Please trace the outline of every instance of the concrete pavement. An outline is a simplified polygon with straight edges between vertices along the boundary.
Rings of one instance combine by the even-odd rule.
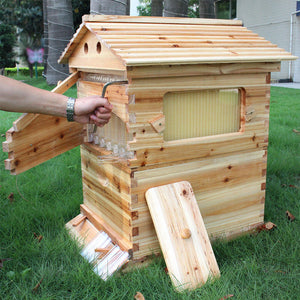
[[[272,83],[271,86],[280,87],[289,88],[300,89],[300,83],[293,82],[290,82],[286,83]]]

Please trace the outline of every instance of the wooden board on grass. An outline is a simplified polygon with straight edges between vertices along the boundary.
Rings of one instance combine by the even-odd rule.
[[[209,239],[208,235],[195,198],[191,185],[186,181],[174,183],[149,189],[146,193],[146,198],[160,244],[172,282],[177,290],[180,291],[187,289],[193,289],[201,286],[210,278],[218,277],[220,273]]]

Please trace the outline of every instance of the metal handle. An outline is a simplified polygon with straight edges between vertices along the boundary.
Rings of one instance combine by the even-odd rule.
[[[128,84],[128,81],[126,80],[121,80],[119,81],[113,81],[105,83],[102,90],[102,98],[106,97],[105,96],[106,90],[109,85],[120,84]]]
[[[102,90],[102,93],[101,97],[104,98],[105,96],[106,90],[108,86],[116,84],[128,84],[128,81],[126,80],[121,80],[117,81],[113,81],[105,83]],[[95,133],[97,130],[97,125],[95,124],[93,129],[93,133]]]

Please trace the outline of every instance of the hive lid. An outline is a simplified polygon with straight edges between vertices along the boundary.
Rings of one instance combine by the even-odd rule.
[[[161,65],[184,64],[215,63],[240,62],[277,62],[283,60],[289,60],[298,58],[289,53],[242,26],[241,21],[233,20],[202,19],[188,18],[145,17],[89,15],[83,17],[83,22],[60,58],[59,63],[67,63],[73,52],[87,31],[92,32],[103,45],[108,48],[127,66]]]
[[[172,184],[151,188],[146,193],[146,198],[147,202],[160,244],[171,279],[176,289],[180,291],[186,289],[191,289],[199,287],[206,282],[209,277],[214,277],[219,276],[219,269],[209,240],[208,235],[191,186],[188,182],[184,181]]]

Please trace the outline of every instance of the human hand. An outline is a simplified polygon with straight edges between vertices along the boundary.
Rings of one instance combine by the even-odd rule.
[[[77,98],[74,109],[74,121],[85,124],[89,123],[94,124],[101,127],[105,125],[111,119],[112,106],[107,99],[101,97],[96,95],[81,98]]]

